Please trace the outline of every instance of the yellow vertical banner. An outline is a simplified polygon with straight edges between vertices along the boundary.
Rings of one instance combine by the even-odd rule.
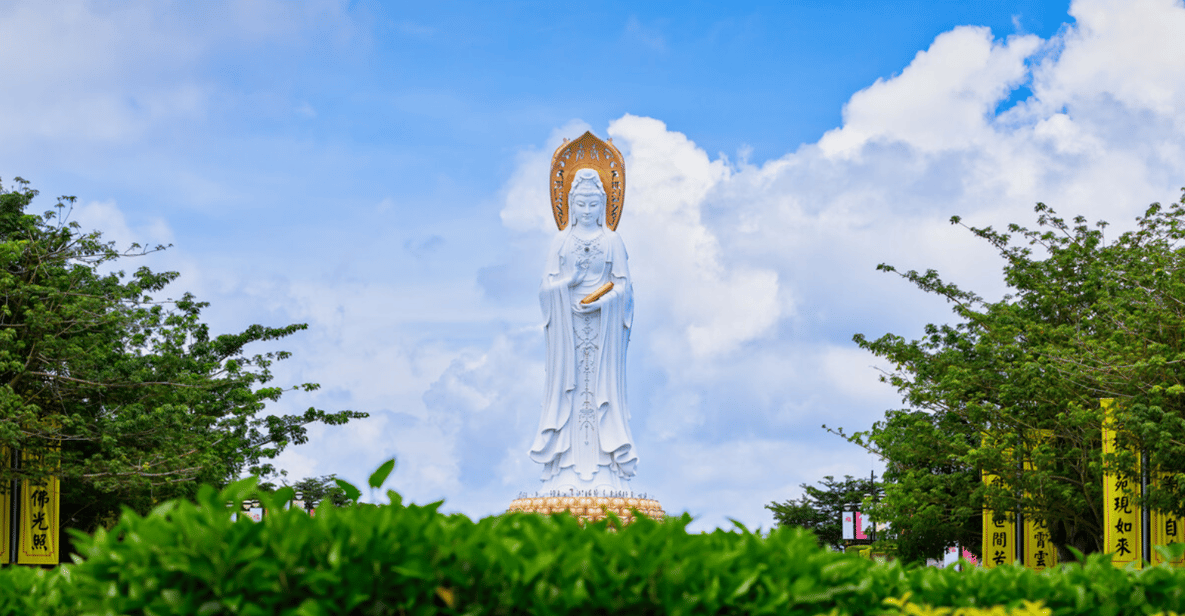
[[[1158,511],[1152,511],[1150,515],[1151,531],[1151,538],[1153,546],[1165,546],[1175,543],[1185,542],[1185,530],[1182,525],[1185,519]],[[1154,549],[1151,556],[1153,565],[1168,563],[1175,567],[1185,567],[1185,555],[1175,560],[1167,560]]]
[[[1032,516],[1025,516],[1024,523],[1024,539],[1023,546],[1025,566],[1038,571],[1053,567],[1057,564],[1057,551],[1050,539],[1050,534],[1046,523],[1035,520]],[[1038,430],[1039,442],[1045,443],[1052,439],[1053,430]],[[1033,466],[1030,456],[1025,456],[1023,467],[1025,471],[1033,471]]]
[[[17,564],[55,565],[59,564],[59,531],[60,485],[58,477],[51,476],[40,480],[21,480],[18,493],[20,509],[19,522],[19,538],[17,554]],[[30,463],[35,464],[39,462],[39,456],[22,453],[22,464]]]
[[[1142,566],[1142,543],[1141,512],[1138,502],[1140,495],[1139,482],[1130,480],[1117,473],[1104,473],[1104,542],[1103,551],[1112,554],[1112,563],[1121,567],[1133,562],[1137,568]],[[1114,400],[1108,398],[1099,400],[1103,409],[1102,442],[1104,456],[1118,452],[1116,443],[1119,433],[1113,414]]]
[[[10,558],[11,546],[10,541],[12,525],[11,527],[12,481],[0,482],[0,564],[10,564]],[[0,464],[8,468],[11,464],[11,453],[7,447],[0,447]]]
[[[1153,546],[1166,546],[1176,543],[1185,543],[1185,519],[1168,513],[1154,510],[1150,512],[1151,540]],[[1165,559],[1154,547],[1151,554],[1152,564],[1156,565],[1166,563],[1178,568],[1185,567],[1185,555],[1174,560]],[[1157,473],[1155,476],[1157,481],[1166,479],[1171,476],[1166,473]]]
[[[1005,512],[1001,520],[996,522],[994,510],[984,507],[982,514],[982,567],[993,568],[1014,563],[1016,559],[1016,520],[1014,512]],[[981,479],[985,485],[998,487],[1005,486],[1000,476],[984,472]],[[998,444],[998,434],[992,431],[981,432],[981,439],[985,446]],[[1012,448],[1007,448],[1004,453],[1006,461],[1012,459]]]
[[[986,508],[983,511],[983,538],[982,563],[985,568],[993,568],[998,566],[1012,564],[1015,560],[1016,522],[1013,513],[1006,513],[1001,521],[994,520],[994,511]],[[987,485],[1000,485],[1001,480],[998,476],[984,473],[983,482]]]

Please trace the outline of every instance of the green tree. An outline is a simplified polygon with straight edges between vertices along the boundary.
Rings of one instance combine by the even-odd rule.
[[[877,500],[882,493],[881,484],[870,479],[858,479],[846,474],[843,480],[836,481],[833,476],[825,476],[818,487],[802,484],[804,494],[800,499],[766,504],[766,508],[772,511],[778,526],[797,526],[813,531],[821,545],[841,550],[843,545],[841,516],[843,511],[861,510],[865,499]]]
[[[1037,205],[1037,230],[1011,224],[1006,232],[968,226],[970,232],[994,246],[1006,262],[1002,274],[1011,292],[999,301],[989,301],[945,281],[934,271],[901,273],[889,265],[878,266],[950,301],[959,320],[954,325],[928,325],[922,338],[910,341],[890,333],[874,340],[856,334],[856,343],[893,365],[881,378],[897,388],[908,408],[890,411],[870,429],[846,437],[885,458],[887,488],[879,513],[893,522],[901,537],[916,537],[910,557],[936,556],[942,545],[978,545],[979,523],[975,516],[985,505],[995,511],[1016,511],[1049,524],[1054,543],[1088,553],[1102,549],[1103,528],[1102,474],[1105,468],[1137,479],[1137,454],[1102,457],[1100,398],[1116,398],[1123,446],[1147,452],[1159,480],[1144,498],[1153,508],[1185,515],[1185,265],[1185,198],[1166,208],[1154,203],[1136,222],[1136,228],[1107,242],[1105,221],[1090,225],[1080,216],[1068,222],[1042,203]],[[997,486],[984,486],[981,472],[1002,478]]]
[[[268,492],[274,492],[281,487],[290,487],[298,494],[300,494],[306,505],[344,507],[356,504],[354,500],[350,499],[343,488],[338,485],[336,473],[317,477],[307,477],[290,484],[284,481],[282,486],[269,482],[261,483],[258,489]],[[280,475],[286,477],[287,473],[281,470]]]
[[[123,260],[157,251],[136,245],[125,251],[67,220],[73,197],[62,197],[54,208],[40,216],[24,213],[38,193],[18,177],[13,190],[0,189],[0,445],[32,457],[18,468],[0,465],[0,481],[58,475],[62,482],[62,518],[65,524],[88,531],[110,519],[125,505],[142,512],[163,499],[194,494],[199,483],[222,485],[247,471],[265,474],[274,470],[269,461],[288,445],[305,443],[308,423],[340,424],[367,414],[352,411],[326,412],[312,407],[300,415],[263,415],[266,403],[277,401],[287,388],[271,385],[271,363],[289,356],[282,351],[248,355],[247,344],[279,340],[307,327],[303,323],[271,328],[255,324],[236,334],[211,335],[199,312],[207,305],[186,294],[176,301],[153,298],[178,276],[175,272],[156,273],[143,266],[130,274],[111,270]],[[312,391],[318,385],[307,383],[291,388]]]

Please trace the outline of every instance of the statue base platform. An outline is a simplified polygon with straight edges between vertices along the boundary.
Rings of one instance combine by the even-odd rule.
[[[628,493],[622,496],[593,494],[583,495],[574,494],[549,496],[521,497],[511,502],[508,511],[547,514],[567,512],[585,521],[597,521],[606,518],[610,511],[626,524],[633,522],[637,514],[661,521],[666,514],[658,501]]]

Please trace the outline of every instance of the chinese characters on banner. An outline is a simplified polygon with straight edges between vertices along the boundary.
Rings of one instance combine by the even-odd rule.
[[[1185,542],[1185,529],[1183,525],[1184,519],[1165,513],[1153,510],[1150,517],[1151,521],[1151,539],[1154,546],[1166,546],[1173,543],[1180,543]],[[1185,567],[1185,555],[1175,560],[1166,560],[1155,548],[1152,552],[1152,564],[1169,563],[1175,567]]]
[[[1017,556],[1017,530],[1016,517],[1013,512],[1000,513],[985,507],[982,516],[982,564],[986,569],[1014,563]],[[997,475],[983,472],[982,479],[985,485],[997,487],[1003,486],[1003,479]],[[998,443],[999,434],[987,430],[980,435],[985,445]],[[1004,450],[1005,460],[1012,459],[1013,455],[1011,447]]]
[[[18,494],[20,510],[19,521],[19,539],[17,564],[34,564],[57,565],[59,561],[58,547],[60,488],[58,476],[53,476],[38,480],[21,480]],[[36,457],[22,452],[22,463],[36,463]]]
[[[1121,567],[1133,562],[1137,568],[1142,566],[1142,545],[1141,510],[1138,503],[1141,488],[1138,481],[1133,481],[1116,473],[1104,473],[1104,542],[1103,551],[1113,554],[1112,563]],[[1115,453],[1118,435],[1113,416],[1113,399],[1100,399],[1103,410],[1102,443],[1104,456]]]
[[[1167,546],[1174,543],[1185,543],[1185,519],[1163,512],[1154,510],[1150,512],[1151,535],[1152,546]],[[1185,555],[1175,560],[1167,560],[1154,548],[1151,555],[1151,561],[1153,565],[1168,563],[1177,568],[1185,567]],[[1157,479],[1164,478],[1158,475]]]
[[[1057,564],[1057,550],[1050,540],[1050,534],[1046,523],[1033,519],[1032,516],[1024,516],[1024,540],[1023,544],[1024,558],[1024,563],[1027,567],[1038,571],[1053,567]],[[1039,436],[1041,443],[1047,443],[1053,438],[1052,430],[1038,430],[1034,432]],[[1024,471],[1033,471],[1033,466],[1031,459],[1026,455],[1023,464]]]
[[[1024,560],[1027,567],[1038,571],[1054,567],[1057,563],[1057,551],[1050,539],[1050,534],[1045,523],[1027,517],[1024,521],[1025,535],[1024,551],[1025,555]]]
[[[994,511],[985,508],[983,512],[983,537],[982,562],[984,567],[989,568],[1011,564],[1015,561],[1015,551],[1016,532],[1015,515],[1006,512],[998,522]],[[998,476],[984,473],[983,478],[984,483],[988,485],[999,485],[1001,480]]]

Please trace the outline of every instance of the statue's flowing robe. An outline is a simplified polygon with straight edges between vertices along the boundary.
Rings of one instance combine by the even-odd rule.
[[[633,314],[633,299],[625,246],[617,233],[606,228],[600,241],[604,262],[589,266],[590,274],[600,271],[574,290],[562,282],[578,271],[576,252],[583,244],[574,237],[571,228],[556,234],[551,246],[540,292],[547,347],[546,390],[538,432],[530,451],[533,460],[544,465],[542,480],[547,481],[569,466],[584,480],[605,467],[625,480],[634,476],[637,459],[629,424],[629,412],[626,403],[625,360]],[[582,391],[578,391],[578,326],[584,327],[584,321],[572,308],[592,289],[598,288],[609,280],[615,286],[601,300],[595,364],[594,412],[597,447],[593,453],[595,466],[586,453],[575,451],[577,406],[584,405]]]

